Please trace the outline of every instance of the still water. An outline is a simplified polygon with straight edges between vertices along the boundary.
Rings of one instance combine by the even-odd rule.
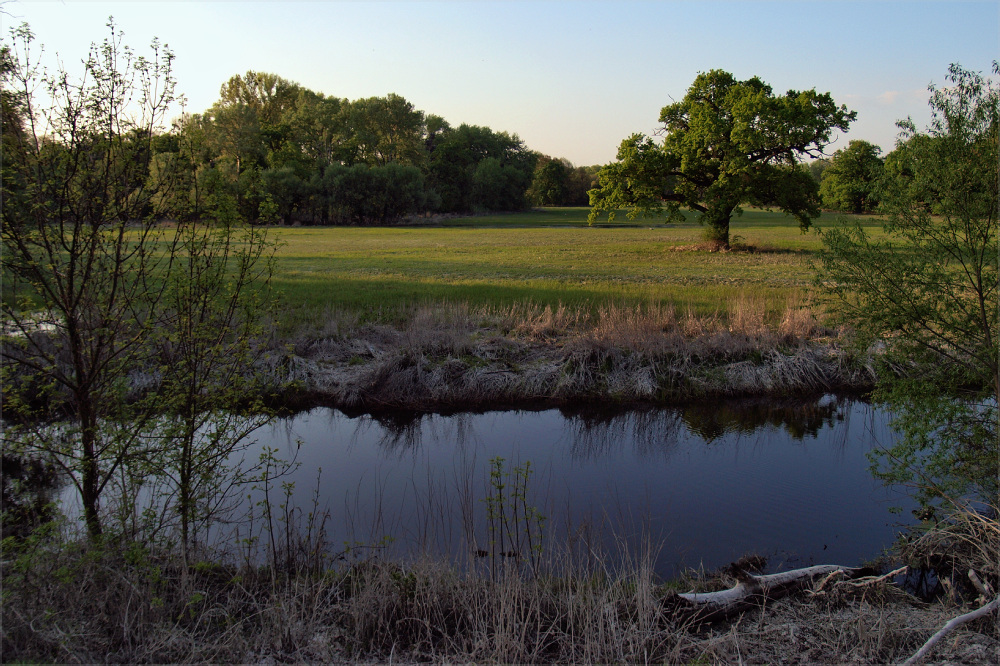
[[[822,563],[854,565],[876,556],[891,543],[900,524],[911,522],[911,499],[886,488],[869,474],[868,451],[893,442],[887,414],[861,401],[825,396],[812,400],[704,403],[684,407],[602,412],[594,409],[348,417],[337,410],[318,408],[280,421],[256,433],[256,443],[245,455],[250,460],[266,445],[299,466],[281,481],[291,482],[291,504],[310,510],[315,503],[330,514],[326,529],[335,551],[341,544],[376,543],[389,536],[396,555],[415,555],[423,551],[459,559],[487,546],[491,537],[484,498],[489,494],[490,459],[503,457],[506,470],[531,462],[526,502],[546,517],[547,544],[575,543],[613,560],[626,549],[635,555],[644,543],[653,543],[657,573],[668,577],[687,567],[717,568],[751,552],[768,556],[772,570]]]

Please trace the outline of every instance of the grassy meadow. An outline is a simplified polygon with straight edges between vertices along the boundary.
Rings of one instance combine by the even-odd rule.
[[[693,221],[676,224],[617,216],[615,223],[587,226],[588,208],[555,208],[512,214],[454,218],[425,225],[370,228],[346,227],[285,227],[272,230],[279,245],[275,287],[282,293],[282,326],[305,323],[323,311],[356,311],[363,319],[388,320],[416,304],[459,303],[474,307],[504,307],[524,303],[590,309],[609,302],[623,305],[672,304],[679,310],[705,315],[725,310],[737,297],[763,300],[769,312],[780,313],[791,299],[805,299],[812,289],[814,253],[822,246],[816,229],[835,224],[838,216],[821,217],[810,232],[802,233],[795,219],[768,211],[750,210],[734,220],[731,231],[734,244],[752,247],[755,251],[716,253],[696,249],[702,238],[702,227]]]

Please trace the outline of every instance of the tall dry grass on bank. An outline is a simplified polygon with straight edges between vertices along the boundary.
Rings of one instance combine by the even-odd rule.
[[[173,554],[136,544],[89,546],[49,536],[27,541],[14,551],[6,544],[3,562],[2,648],[5,660],[69,663],[332,663],[361,662],[614,663],[888,663],[903,661],[956,612],[955,607],[921,603],[884,581],[872,586],[839,588],[780,600],[718,624],[696,624],[672,603],[676,589],[720,589],[734,584],[733,574],[663,583],[654,577],[649,557],[638,556],[612,567],[592,558],[585,568],[575,568],[556,555],[549,562],[553,569],[533,576],[515,566],[488,573],[477,567],[460,569],[443,560],[393,561],[374,556],[349,562],[328,560],[323,566],[249,566],[213,552],[188,568]],[[934,660],[988,663],[1000,647],[1000,631],[990,618],[966,625],[935,648]]]
[[[335,315],[298,336],[288,363],[289,375],[304,395],[345,408],[476,408],[506,404],[607,400],[621,403],[670,401],[714,396],[783,395],[870,387],[875,375],[869,362],[848,352],[839,332],[823,326],[822,317],[801,297],[792,298],[782,312],[770,312],[762,299],[736,295],[726,311],[703,317],[660,302],[641,307],[606,304],[589,310],[524,304],[473,309],[461,304],[416,307],[398,317],[396,326],[364,324]]]
[[[981,604],[991,601],[1000,590],[1000,506],[995,504],[976,507],[966,503],[950,502],[944,516],[933,518],[933,525],[902,535],[896,547],[902,561],[917,570],[932,572],[932,578],[940,587],[940,592],[953,603],[976,600]]]
[[[802,339],[834,333],[820,325],[822,316],[803,294],[794,294],[781,312],[770,311],[764,299],[740,292],[732,298],[725,309],[706,315],[699,315],[689,305],[679,314],[676,303],[652,302],[644,306],[634,306],[606,303],[592,309],[540,306],[529,302],[503,307],[486,307],[471,311],[463,306],[442,306],[439,311],[451,313],[450,318],[457,316],[470,319],[487,328],[493,327],[533,338],[557,338],[586,335],[613,345],[631,349],[653,349],[661,347],[661,338],[677,336],[688,339],[725,332],[753,337],[783,336],[787,340]]]

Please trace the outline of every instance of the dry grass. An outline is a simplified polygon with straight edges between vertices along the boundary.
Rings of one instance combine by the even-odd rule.
[[[830,331],[822,327],[813,306],[800,294],[792,294],[782,313],[768,312],[766,301],[761,297],[741,292],[732,298],[726,310],[698,316],[690,306],[679,316],[673,303],[653,302],[645,306],[607,303],[590,310],[572,309],[561,304],[557,307],[522,304],[501,309],[484,308],[468,314],[478,318],[480,326],[493,326],[530,339],[548,340],[584,335],[609,345],[635,350],[662,349],[664,337],[692,339],[723,332],[757,338],[779,337],[786,341],[829,335]]]
[[[537,578],[512,565],[490,575],[481,566],[461,567],[430,558],[408,564],[372,559],[276,572],[273,568],[228,564],[221,557],[183,568],[178,558],[139,547],[97,549],[55,539],[31,541],[14,552],[7,546],[3,568],[3,659],[69,663],[392,662],[581,663],[897,663],[914,652],[955,610],[921,603],[885,582],[844,593],[783,600],[717,625],[697,625],[674,610],[673,592],[679,584],[708,588],[727,584],[725,577],[714,583],[699,576],[666,586],[655,579],[649,558],[639,555],[611,568],[598,556],[582,568],[566,556],[550,558]],[[935,659],[985,663],[1000,647],[997,625],[988,619],[966,626],[935,650]]]
[[[336,333],[317,337],[318,328],[298,338],[286,368],[303,393],[329,404],[351,408],[474,408],[516,404],[610,399],[621,403],[675,400],[709,396],[774,395],[870,387],[873,371],[838,347],[838,334],[823,328],[810,304],[794,296],[782,312],[769,312],[761,299],[737,294],[727,311],[698,317],[689,308],[681,314],[672,303],[637,306],[607,304],[590,310],[522,304],[517,306],[473,308],[459,304],[416,307],[400,316],[397,325],[358,324],[345,328],[343,318],[325,328]]]
[[[897,545],[901,558],[912,567],[933,572],[941,588],[940,592],[952,603],[977,602],[981,605],[995,597],[1000,587],[1000,506],[975,507],[965,504],[954,504],[945,517],[937,520],[932,528],[902,536]]]
[[[397,560],[376,548],[334,555],[324,536],[322,515],[288,514],[274,543],[260,526],[257,541],[236,541],[227,552],[205,551],[187,567],[171,546],[108,540],[100,547],[84,544],[52,522],[25,538],[5,539],[2,550],[2,648],[5,661],[77,663],[315,663],[400,662],[575,663],[887,663],[905,660],[958,611],[950,604],[920,602],[894,585],[892,576],[818,583],[801,597],[783,599],[717,624],[697,623],[677,600],[676,591],[728,589],[743,572],[765,566],[763,558],[746,558],[717,572],[691,571],[666,584],[654,575],[655,548],[647,541],[635,552],[619,540],[621,552],[603,553],[587,535],[572,531],[559,541],[550,526],[539,562],[473,556],[463,563],[426,556],[415,561]],[[962,511],[921,539],[923,549],[961,551],[954,566],[975,566],[987,585],[996,585],[996,514]],[[1000,655],[1000,626],[990,617],[966,624],[935,647],[931,662],[986,663]],[[252,526],[242,525],[240,535],[253,533]]]

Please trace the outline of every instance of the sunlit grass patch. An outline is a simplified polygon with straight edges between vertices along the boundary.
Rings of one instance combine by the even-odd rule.
[[[365,320],[382,320],[410,307],[431,303],[462,303],[471,307],[506,306],[523,303],[594,311],[609,302],[621,305],[668,304],[702,316],[728,310],[732,298],[758,298],[770,314],[779,314],[792,294],[809,292],[813,279],[811,260],[822,243],[817,232],[802,233],[794,220],[767,211],[748,211],[734,223],[734,234],[751,250],[714,253],[693,249],[701,240],[701,227],[695,224],[669,226],[585,227],[587,208],[575,209],[549,209],[520,214],[463,218],[468,226],[432,227],[351,228],[280,228],[272,231],[280,245],[274,285],[283,293],[283,324],[309,320],[319,312],[342,309],[357,312]],[[579,227],[545,226],[554,219],[575,220]],[[504,227],[489,226],[501,218],[510,224]]]

